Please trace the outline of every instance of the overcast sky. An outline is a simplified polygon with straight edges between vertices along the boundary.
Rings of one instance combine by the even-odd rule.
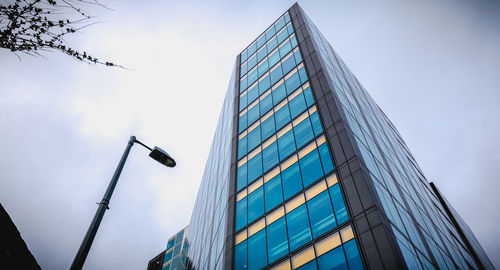
[[[101,22],[68,39],[75,48],[85,50],[92,55],[127,66],[134,71],[83,64],[58,53],[45,53],[46,59],[23,56],[21,61],[7,50],[0,49],[0,201],[11,216],[38,262],[45,269],[65,269],[69,267],[123,151],[131,134],[147,144],[160,146],[174,156],[178,165],[174,169],[166,168],[150,159],[147,150],[136,144],[133,148],[86,262],[85,269],[145,269],[148,261],[164,249],[168,238],[188,223],[236,55],[291,5],[293,1],[102,1],[114,10],[89,9]],[[500,269],[500,200],[498,195],[500,158],[500,4],[496,1],[476,0],[406,1],[308,1],[300,4],[364,86],[397,127],[429,180],[434,181],[472,229],[495,265]]]

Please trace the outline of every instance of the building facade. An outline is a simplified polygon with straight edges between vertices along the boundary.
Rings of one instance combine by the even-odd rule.
[[[295,4],[257,38],[237,57],[192,215],[186,241],[188,245],[185,266],[190,269],[493,269],[492,264],[465,223],[428,182],[396,129],[299,6]]]
[[[168,239],[166,250],[162,253],[164,254],[162,261],[162,270],[176,270],[187,269],[185,264],[187,260],[187,254],[189,246],[186,240],[187,233],[188,231],[188,227],[186,227]],[[160,253],[157,257],[161,255]]]

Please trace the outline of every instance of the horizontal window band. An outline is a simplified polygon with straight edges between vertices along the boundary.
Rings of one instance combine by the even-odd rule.
[[[248,58],[239,65],[242,66],[246,64],[250,58],[257,54],[260,51],[264,48],[268,47],[267,46],[273,38],[277,37],[279,33],[284,32],[282,31],[287,30],[288,26],[291,25],[291,21],[290,21],[277,32],[267,41],[260,47],[256,49],[256,51],[249,56],[246,57]],[[255,44],[262,36],[266,34],[267,30],[253,42],[244,50],[240,53],[242,54],[245,53],[248,49],[249,48]],[[287,36],[289,37],[292,35],[294,35],[294,30],[292,33]],[[272,27],[275,25],[273,24],[271,27]]]
[[[279,262],[276,266],[269,269],[273,270],[287,270],[296,269],[308,263],[313,260],[318,258],[328,252],[336,248],[352,239],[346,240],[342,239],[341,241],[338,230],[315,242],[316,241],[312,240],[316,243],[311,243],[304,248],[300,250],[289,259],[284,260]],[[340,230],[346,229],[352,232],[351,224]],[[286,254],[285,257],[290,255]]]
[[[257,122],[263,122],[273,114],[284,106],[305,90],[309,86],[308,82],[307,80],[304,84],[295,89],[293,93],[287,96],[277,105],[269,109],[269,112],[268,112],[259,118],[255,120],[256,121],[250,124],[253,124]],[[249,105],[248,107],[247,107],[241,111],[239,116],[240,118],[251,109]],[[252,104],[251,107],[256,106],[256,104],[260,103],[260,99],[256,99]],[[240,134],[248,130],[249,128],[244,129]],[[317,110],[315,107],[312,113],[316,111]],[[293,98],[290,97],[294,94]],[[307,85],[307,87],[303,87]]]
[[[257,82],[267,74],[269,74],[275,70],[277,68],[283,63],[283,59],[290,54],[292,54],[296,53],[295,49],[298,48],[298,44],[294,46],[296,47],[291,48],[290,52],[286,55],[282,57],[280,55],[280,57],[279,61],[275,63],[272,67],[268,67],[268,69],[263,74],[259,75],[255,82]],[[240,79],[240,86],[242,81],[249,78],[247,77],[258,68],[263,62],[268,61],[269,56],[275,53],[275,52],[282,47],[278,48],[277,48],[271,53],[254,66],[254,67],[243,76]],[[240,97],[242,97],[244,92],[252,87],[247,85],[244,89],[240,89]],[[283,45],[290,41],[293,36],[294,38],[294,34],[281,43],[281,45]],[[297,64],[298,69],[299,68],[303,67],[303,63],[301,63]]]
[[[304,190],[290,199],[283,205],[279,207],[275,210],[265,215],[268,225],[283,216],[285,212],[288,213],[292,211],[304,203],[310,200],[322,192],[326,190],[327,182],[323,176],[317,183],[310,187]],[[253,182],[249,187],[242,190],[237,194],[237,202],[238,202],[247,196],[270,180],[263,180],[263,178],[259,178],[258,180]],[[326,179],[333,177],[337,180],[335,173],[326,177]],[[279,174],[279,167],[277,172],[275,169],[273,174],[274,174],[271,178]],[[283,211],[286,210],[282,215],[278,215],[276,211]],[[328,187],[332,187],[329,184]],[[264,178],[266,179],[267,174]]]
[[[298,161],[303,157],[321,145],[317,142],[323,142],[323,144],[325,140],[323,134],[314,139],[311,141],[296,152],[288,157],[287,159],[280,164],[278,164],[268,172],[264,172],[264,181],[266,182]],[[258,145],[249,155],[243,157],[238,163],[238,169],[260,152],[266,148],[262,148],[261,149],[262,145]],[[269,142],[269,146],[270,144],[273,142]],[[302,157],[298,156],[302,154]]]

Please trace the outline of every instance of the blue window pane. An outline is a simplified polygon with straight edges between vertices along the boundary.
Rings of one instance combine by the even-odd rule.
[[[259,106],[258,104],[249,109],[247,114],[248,116],[248,124],[250,125],[254,123],[260,116]]]
[[[257,52],[257,61],[259,62],[265,58],[267,54],[267,50],[265,46],[262,49]]]
[[[293,32],[293,28],[292,24],[288,24],[287,26],[288,33],[290,36]],[[287,13],[285,16],[285,22],[289,23],[287,22],[289,22],[289,16]]]
[[[240,80],[240,93],[244,91],[247,88],[248,84],[247,77],[246,77]]]
[[[247,135],[248,139],[248,148],[249,152],[251,150],[261,143],[260,130],[260,125],[253,130]]]
[[[248,223],[250,223],[263,214],[264,214],[264,193],[262,185],[261,187],[260,187],[256,190],[248,195]]]
[[[287,58],[287,59],[282,62],[283,73],[286,74],[290,71],[296,66],[294,58],[292,54],[291,56]]]
[[[171,240],[170,240],[167,245],[167,249],[166,247],[167,250],[173,247],[175,243],[175,238]]]
[[[257,69],[254,69],[248,73],[248,78],[247,76],[248,84],[251,85],[258,79],[258,76]]]
[[[347,259],[349,267],[349,269],[361,270],[363,267],[358,249],[358,248],[354,239],[353,239],[344,244],[344,249]]]
[[[287,223],[287,227],[289,234],[290,250],[292,251],[306,243],[311,241],[312,239],[309,224],[307,211],[305,203],[286,215]]]
[[[284,200],[286,200],[297,193],[301,190],[303,189],[300,174],[299,167],[298,163],[296,163],[291,166],[281,173],[283,185],[283,190]]]
[[[255,52],[257,48],[256,43],[254,43],[250,45],[248,49],[248,57],[250,57],[254,52],[255,54]]]
[[[235,269],[238,270],[246,270],[247,268],[247,240],[246,240],[242,242],[235,247]]]
[[[258,75],[259,77],[263,75],[269,68],[268,65],[268,61],[266,60],[264,61],[262,61],[259,65],[257,69],[258,71]]]
[[[279,173],[278,175],[274,177],[266,183],[264,184],[265,194],[265,204],[266,212],[272,209],[278,205],[283,201],[283,196],[282,192],[281,179]]]
[[[262,230],[252,236],[248,240],[248,270],[258,270],[267,265],[266,239],[266,234],[265,230]]]
[[[293,132],[292,131],[288,131],[287,133],[278,139],[278,147],[279,151],[280,161],[282,161],[290,155],[296,151],[295,145]]]
[[[235,231],[239,231],[239,230],[247,225],[247,197],[244,198],[236,203],[236,218]]]
[[[316,260],[313,260],[308,263],[296,269],[299,270],[315,270],[319,269],[317,267]]]
[[[261,152],[247,162],[248,164],[248,183],[250,183],[259,177],[262,173],[262,152]]]
[[[348,220],[348,217],[343,198],[340,189],[339,184],[335,184],[335,185],[329,188],[329,190],[334,210],[337,221],[339,225]]]
[[[254,55],[248,59],[247,64],[249,72],[257,63],[257,60],[255,55]]]
[[[259,96],[258,89],[258,85],[254,85],[249,89],[247,93],[248,99],[248,104],[250,104]]]
[[[278,164],[279,160],[278,155],[278,151],[277,142],[274,142],[262,151],[263,155],[263,171],[265,172],[267,171]]]
[[[306,109],[307,107],[303,93],[299,93],[298,95],[289,102],[290,109],[291,111],[291,115],[292,119],[296,117]]]
[[[313,95],[311,91],[311,89],[309,86],[302,92],[304,93],[307,105],[307,107],[309,107],[314,103],[314,99]]]
[[[330,197],[328,191],[324,191],[307,202],[309,213],[309,217],[311,222],[311,226],[313,237],[315,238],[323,234],[336,226],[336,222],[331,203]]]
[[[287,233],[285,223],[285,217],[283,217],[271,224],[266,227],[267,232],[268,252],[269,264],[275,261],[289,252],[288,248]]]
[[[321,160],[323,167],[324,173],[326,174],[334,169],[334,166],[326,143],[325,143],[318,147],[318,149],[320,154]]]
[[[297,148],[300,148],[310,141],[314,138],[314,136],[311,124],[309,118],[306,118],[301,122],[293,128],[294,133],[295,135]]]
[[[294,48],[296,47],[298,43],[297,44],[297,40],[295,36],[294,36],[290,37],[290,39],[291,47]]]
[[[303,184],[305,188],[318,179],[323,176],[323,172],[317,149],[315,149],[301,159],[299,161],[302,174]]]
[[[294,52],[294,57],[297,64],[301,62],[302,62],[302,57],[300,53],[300,50],[296,50],[298,51]]]
[[[266,76],[261,79],[263,80],[260,80],[258,86],[259,84],[259,93],[260,95],[264,93],[267,89],[268,90],[271,85],[270,77],[267,74]]]
[[[276,69],[272,70],[270,74],[271,80],[271,84],[273,84],[277,82],[277,81],[283,77],[282,69],[280,64],[278,64]]]
[[[304,67],[303,67],[298,70],[298,71],[300,78],[301,83],[302,83],[306,82],[308,78]]]
[[[241,95],[240,100],[239,111],[242,111],[247,105],[247,96],[246,94],[242,96]]]
[[[275,129],[274,114],[261,123],[262,139],[263,140],[267,139],[270,136],[275,133]]]
[[[284,17],[285,18],[285,22],[288,23],[290,20],[290,16],[288,12],[287,12]],[[291,26],[291,25],[292,24],[288,25]]]
[[[290,41],[287,41],[279,48],[280,54],[281,55],[283,56],[287,54],[291,51],[292,48],[291,43]]]
[[[287,93],[290,94],[301,85],[299,78],[298,72],[296,72],[290,77],[286,80],[285,79],[286,90],[287,88]]]
[[[257,41],[257,48],[259,48],[266,43],[266,39],[265,34],[261,36]]]
[[[272,95],[269,94],[259,102],[260,108],[260,114],[261,116],[268,112],[273,106],[272,99]]]
[[[237,188],[238,192],[240,190],[247,185],[247,163],[245,163],[245,164],[238,168],[237,171]]]
[[[246,63],[241,66],[241,70],[240,72],[242,73],[239,73],[243,76],[248,70],[247,69],[247,66],[248,68],[247,63]]]
[[[274,26],[271,26],[267,31],[265,35],[266,35],[266,40],[272,39],[270,38],[273,37],[275,33],[275,29]]]
[[[246,113],[240,117],[239,120],[239,130],[238,132],[240,133],[246,129],[247,127],[248,113]]]
[[[318,113],[316,110],[310,117],[313,128],[313,129],[315,136],[316,136],[320,135],[323,131],[322,127],[318,114]]]
[[[165,262],[169,261],[172,257],[173,252],[169,252],[168,254],[167,252],[164,258],[164,262]]]
[[[289,107],[288,104],[286,104],[275,113],[276,129],[278,130],[280,129],[290,121]]]
[[[243,63],[248,57],[247,58],[248,54],[247,56],[247,50],[245,50],[245,51],[241,53],[241,62]]]
[[[288,34],[287,29],[283,29],[283,31],[280,31],[277,35],[278,44],[279,44],[285,40],[288,36]]]
[[[286,23],[285,24],[285,20],[283,16],[279,21],[277,21],[275,25],[276,31],[278,31],[283,27],[284,27]]]
[[[284,83],[281,84],[273,90],[272,95],[273,93],[273,102],[275,106],[286,97],[286,91]]]
[[[247,136],[245,136],[245,137],[240,140],[239,139],[238,146],[238,160],[247,154]]]
[[[318,268],[321,270],[339,270],[348,269],[347,266],[342,246],[340,246],[324,254],[318,258],[317,257]]]
[[[266,46],[268,53],[275,49],[278,45],[276,37],[273,37],[267,44]]]
[[[269,67],[273,67],[276,63],[278,63],[280,59],[279,50],[276,50],[275,52],[271,54],[268,58]]]

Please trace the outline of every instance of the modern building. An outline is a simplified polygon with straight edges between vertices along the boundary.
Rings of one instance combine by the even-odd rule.
[[[188,245],[186,241],[187,231],[188,233],[188,227],[186,227],[169,238],[162,262],[163,262],[161,270],[177,270],[186,269],[185,263],[187,262],[186,256],[188,249]]]
[[[294,4],[237,57],[187,233],[188,255],[185,264],[188,269],[455,269],[495,269],[470,230],[456,212],[427,180],[395,127],[343,62],[298,4]]]
[[[149,261],[148,265],[147,270],[162,270],[163,268],[165,252],[165,250],[159,254]]]

